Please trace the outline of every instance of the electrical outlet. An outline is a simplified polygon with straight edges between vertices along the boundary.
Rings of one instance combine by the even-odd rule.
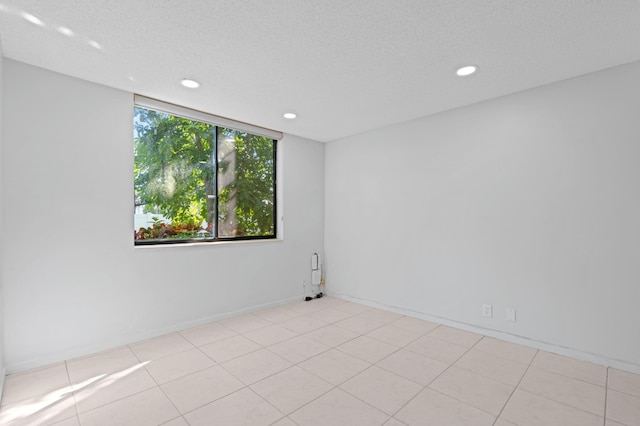
[[[492,318],[492,305],[488,304],[483,304],[482,307],[482,316],[485,317]]]
[[[506,319],[507,321],[516,322],[516,310],[513,308],[506,308]]]

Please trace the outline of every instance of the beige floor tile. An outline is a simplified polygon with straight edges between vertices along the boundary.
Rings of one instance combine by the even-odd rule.
[[[131,345],[130,346],[131,349],[141,362],[162,358],[162,357],[178,353],[194,348],[194,345],[178,333],[175,333]]]
[[[387,325],[376,329],[366,334],[368,336],[399,347],[403,347],[419,338],[423,334],[415,332],[392,326]]]
[[[67,368],[72,384],[77,385],[87,381],[98,378],[103,375],[107,374],[116,373],[139,365],[141,363],[129,347],[122,347],[114,350],[102,352],[91,356],[71,360],[67,362]]]
[[[371,366],[371,364],[362,360],[335,349],[333,349],[315,356],[299,364],[299,366],[321,378],[335,385],[339,385],[345,381]]]
[[[55,424],[53,423],[69,420],[71,423],[77,415],[74,398],[72,394],[68,393],[69,387],[65,392],[56,391],[37,397],[31,398],[10,404],[3,404],[0,414],[0,425],[25,426]]]
[[[279,325],[273,324],[250,332],[244,333],[244,336],[261,345],[266,347],[297,336],[298,334]]]
[[[452,364],[470,349],[469,348],[452,343],[426,335],[404,347],[407,349],[425,356],[448,364]]]
[[[297,426],[296,423],[291,420],[287,417],[284,417],[272,425],[270,426]]]
[[[605,419],[605,426],[627,426],[620,423],[613,421],[609,419]]]
[[[334,323],[337,326],[356,333],[360,334],[364,334],[372,331],[382,326],[387,324],[387,322],[383,320],[372,320],[357,315]]]
[[[574,359],[560,355],[542,351],[539,351],[532,362],[532,366],[577,379],[601,386],[606,386],[606,378],[607,372],[605,367],[588,362]]]
[[[289,416],[294,422],[301,426],[370,426],[383,425],[390,417],[379,410],[341,390],[336,388],[316,399],[293,413]]]
[[[502,412],[501,417],[520,426],[600,426],[604,423],[602,418],[567,405],[528,392],[520,389],[517,389]]]
[[[306,333],[304,336],[311,339],[331,347],[335,347],[359,336],[359,334],[353,332],[333,325],[328,325],[328,326]]]
[[[299,334],[303,334],[324,327],[328,325],[328,323],[324,321],[311,317],[307,315],[303,315],[293,319],[285,321],[279,323],[279,325]]]
[[[627,426],[640,426],[640,398],[624,393],[613,390],[609,390],[607,393],[606,417],[612,420],[623,424]]]
[[[318,342],[307,338],[303,336],[301,336],[284,341],[271,346],[268,349],[291,362],[295,364],[306,360],[330,349],[329,347]]]
[[[519,387],[522,389],[571,406],[591,413],[604,418],[605,398],[605,388],[582,381],[533,367],[531,367],[527,372]]]
[[[466,370],[460,369],[456,367],[451,367],[430,384],[429,387],[454,398],[497,416],[499,414],[509,398],[515,387],[489,379]]]
[[[500,418],[495,421],[494,426],[517,426],[517,425],[511,422],[505,420],[501,418]]]
[[[447,326],[441,325],[427,334],[431,337],[438,338],[457,345],[470,347],[477,343],[483,336],[466,331],[453,328]]]
[[[253,390],[282,412],[288,414],[296,410],[316,398],[332,389],[333,385],[321,379],[297,366],[293,366],[258,382],[250,386]]]
[[[372,363],[376,363],[399,349],[397,347],[381,341],[365,336],[361,336],[339,346],[336,349],[349,354],[363,360]]]
[[[384,422],[384,426],[406,426],[406,424],[401,422],[398,420],[394,418],[390,418],[385,424]]]
[[[327,323],[333,323],[353,316],[352,314],[332,308],[327,308],[308,314],[309,317],[320,320]]]
[[[240,426],[265,426],[270,425],[279,419],[284,415],[247,387],[241,390],[204,406],[185,415],[186,419],[191,426],[211,426],[212,424]],[[215,423],[211,422],[215,419]]]
[[[428,385],[432,381],[449,367],[448,364],[428,358],[422,355],[404,349],[403,348],[377,363],[378,366],[415,382],[424,386]]]
[[[77,387],[74,394],[79,414],[149,389],[157,386],[156,382],[141,364],[134,367],[114,373],[108,374],[95,381],[85,386]]]
[[[389,325],[422,334],[425,334],[438,327],[439,324],[428,321],[406,316],[404,316],[389,324]]]
[[[218,399],[234,392],[244,387],[244,384],[220,366],[214,366],[207,369],[164,384],[162,388],[178,409],[183,414],[205,405]]]
[[[388,414],[392,415],[397,411],[423,389],[423,386],[417,384],[402,377],[387,371],[378,367],[372,366],[372,367],[355,376],[339,386],[342,389]]]
[[[472,348],[454,364],[457,367],[462,368],[509,385],[516,386],[520,381],[524,375],[528,365],[516,362],[481,351]]]
[[[247,354],[261,349],[260,345],[241,335],[239,335],[202,346],[200,348],[203,352],[215,361],[221,363]]]
[[[334,309],[340,310],[351,314],[356,315],[371,309],[373,309],[369,307],[361,304],[349,302],[346,302],[338,306],[334,306]]]
[[[287,304],[283,307],[278,307],[265,310],[254,313],[257,316],[263,319],[273,323],[278,323],[284,321],[289,320],[301,315],[300,313],[291,310],[286,308]]]
[[[310,301],[303,301],[291,303],[286,305],[286,308],[301,315],[305,315],[324,309],[330,306],[326,306],[322,303],[315,303],[320,301],[323,299],[315,299]]]
[[[237,333],[230,329],[219,323],[214,323],[182,331],[179,333],[195,346],[200,346],[235,336]]]
[[[12,375],[6,376],[4,384],[2,405],[8,405],[28,399],[41,397],[52,392],[68,391],[70,384],[66,366],[64,363]]]
[[[505,358],[516,362],[529,364],[537,353],[536,349],[531,348],[485,336],[474,346],[474,349],[495,355],[501,358]]]
[[[130,425],[143,426],[147,425],[152,426],[161,424],[177,417],[179,414],[173,405],[162,391],[158,387],[127,397],[85,413],[80,413],[80,421],[83,426],[97,426]]]
[[[427,388],[422,391],[394,416],[401,421],[409,426],[443,425],[450,426],[491,426],[495,419],[495,417],[483,411],[450,397]]]
[[[235,317],[221,321],[221,324],[225,326],[238,333],[244,333],[262,328],[267,326],[272,323],[253,314],[243,315],[244,316]]]
[[[252,384],[287,368],[293,364],[281,357],[266,349],[263,349],[232,360],[222,364],[224,368],[247,385]]]
[[[360,317],[365,318],[374,321],[378,321],[383,322],[387,324],[397,320],[403,317],[403,315],[389,311],[384,310],[375,308],[368,310],[357,315]]]
[[[640,398],[640,375],[611,368],[608,371],[608,379],[607,386],[611,389],[629,394]]]
[[[145,367],[155,380],[160,384],[167,382],[215,365],[215,362],[198,349],[190,350],[149,362]]]
[[[178,417],[174,419],[162,424],[161,426],[189,426],[186,420],[182,417]]]
[[[80,426],[80,422],[78,417],[74,415],[74,417],[58,422],[52,424],[54,425],[51,426]]]

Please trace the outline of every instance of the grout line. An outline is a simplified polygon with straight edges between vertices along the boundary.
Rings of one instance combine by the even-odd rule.
[[[546,368],[543,366],[535,365],[533,367],[571,379],[592,385],[596,386],[603,387],[603,385],[590,381],[565,374],[563,371],[553,370]],[[608,371],[608,367],[604,367],[598,364],[573,358],[563,355],[553,353],[542,350],[537,350],[536,354],[532,361],[536,361],[535,360],[537,356],[544,353],[565,358],[571,362],[575,362],[582,363],[591,364],[599,368],[605,368],[605,372]],[[606,383],[606,377],[605,379],[605,385]]]
[[[551,398],[547,396],[530,390],[520,389],[522,392],[530,394],[541,398],[554,403],[559,404],[563,406],[595,417],[602,418],[603,416],[585,410],[555,399]]]
[[[483,353],[505,360],[524,365],[528,365],[532,362],[536,355],[539,350],[527,347],[514,343],[503,341],[493,338],[489,336],[484,336],[479,340],[488,339],[493,339],[502,342],[507,343],[518,346],[533,350],[534,354],[528,362],[517,361],[514,359],[479,348],[473,348],[476,350]]]
[[[292,412],[296,412],[308,405],[312,403],[323,396],[337,389],[338,390],[345,393],[350,396],[367,405],[373,408],[383,414],[388,416],[392,416],[359,397],[340,387],[343,384],[373,367],[375,365],[371,364],[366,368],[338,385],[334,385],[330,383],[333,387],[327,391],[315,398],[305,404]],[[388,421],[388,419],[384,422]]]
[[[277,407],[269,402],[269,401],[253,389],[252,390],[251,386],[247,385],[246,387],[249,391],[253,393],[259,398],[275,409],[277,411],[282,414],[283,417],[287,416],[287,414]],[[282,419],[282,417],[280,417],[276,422]]]
[[[196,346],[178,332],[171,332],[173,333],[166,334],[150,340],[147,340],[126,345],[140,363],[156,361],[172,356],[184,353],[196,348]],[[173,335],[177,335],[190,345],[188,348],[174,352],[169,353],[155,358],[143,361],[138,355],[132,346],[135,346],[140,344],[149,343],[153,341],[159,340]]]
[[[125,396],[117,398],[113,400],[99,405],[89,409],[82,414],[87,413],[114,403],[131,397],[153,389],[155,387],[159,388],[162,393],[166,396],[169,401],[174,407],[179,414],[181,415],[180,411],[175,405],[172,400],[168,396],[161,387],[158,382],[152,374],[147,370],[146,365],[143,365],[144,370],[151,378],[156,385]],[[125,345],[114,349],[115,350],[120,349],[125,347],[128,348],[138,362],[138,364],[142,364],[143,362],[137,354],[133,350],[129,345]],[[75,397],[76,391],[73,392],[74,397],[74,401],[76,406],[76,410],[78,414],[78,418],[80,417],[80,413],[76,398]],[[104,377],[90,384],[95,385],[99,383],[104,381]],[[105,373],[106,378],[107,377],[118,372],[113,372],[111,373]],[[187,351],[183,351],[171,355],[176,355]],[[107,350],[102,352],[108,352]],[[165,358],[163,357],[158,359]]]
[[[498,420],[504,411],[504,410],[509,403],[515,393],[515,392],[519,387],[529,370],[532,365],[533,362],[539,351],[540,350],[536,350],[536,352],[529,362],[525,371],[507,399],[503,405],[503,406],[499,413],[496,417],[496,420],[494,421],[494,425]]]
[[[602,417],[599,415],[594,413],[558,400],[549,397],[543,394],[533,391],[524,389],[520,389],[521,391],[540,397],[544,399],[566,407],[580,411],[589,415],[597,417]],[[514,391],[505,404],[501,413],[502,415],[502,412],[513,395],[518,388],[519,388],[522,381],[529,370],[527,367],[527,370],[519,382]],[[599,386],[592,383],[583,381],[583,383],[589,384],[593,386]],[[606,410],[603,417],[603,421],[606,421]],[[605,411],[606,409],[606,387],[605,389]],[[534,366],[530,365],[529,367],[538,368]],[[542,369],[543,371],[549,372],[548,370]],[[509,420],[508,421],[513,423],[513,421]],[[568,377],[567,375],[562,377]]]
[[[101,404],[91,408],[81,413],[79,411],[79,406],[77,411],[79,412],[78,417],[80,417],[80,414],[86,414],[101,408],[134,396],[153,389],[155,387],[160,387],[158,386],[153,386],[133,393],[125,396],[119,397],[115,399],[105,403],[101,403]],[[97,381],[91,384],[95,384],[100,383],[100,381]]]
[[[611,391],[625,395],[630,397],[634,399],[640,399],[640,395],[617,389],[613,388],[612,387]]]
[[[368,402],[361,399],[357,396],[340,387],[340,386],[348,381],[377,365],[367,360],[364,360],[358,357],[338,349],[338,347],[361,337],[366,334],[385,326],[400,318],[397,318],[372,330],[365,333],[359,333],[339,326],[334,323],[330,323],[326,325],[333,325],[347,331],[358,334],[356,336],[334,347],[327,345],[328,349],[299,362],[293,364],[304,371],[331,385],[331,388],[301,406],[289,414],[291,414],[300,410],[304,407],[312,403],[323,396],[336,389],[346,393],[349,395],[379,411],[385,415],[390,415],[374,406]],[[304,362],[323,354],[331,350],[336,350],[346,355],[367,363],[369,366],[343,381],[339,384],[335,385],[332,383],[299,365]],[[390,354],[381,359],[384,359],[392,355],[402,349],[394,345],[379,340],[372,337],[366,336],[370,338],[395,347],[397,349]],[[344,319],[346,319],[354,317],[366,311],[358,313]],[[305,334],[318,330],[317,328],[306,333]],[[400,377],[402,377],[392,372],[388,372]],[[303,334],[298,335],[303,337]],[[322,342],[316,342],[323,344]],[[392,418],[391,414],[390,420]],[[339,320],[338,322],[343,320]]]
[[[180,415],[173,418],[165,422],[160,424],[159,426],[162,426],[174,421],[180,418],[182,418],[185,422],[187,425],[188,423],[182,414],[180,414]],[[57,425],[53,425],[51,426],[55,426]],[[179,410],[178,412],[180,413]]]
[[[606,368],[605,387],[604,410],[603,419],[603,426],[606,426],[607,412],[608,391],[609,386],[608,385],[609,371],[609,367]]]
[[[151,373],[147,368],[148,363],[147,365],[146,363],[143,367],[147,373],[156,384],[156,387],[160,390],[175,409],[177,413],[181,416],[183,416],[181,412],[174,402],[165,391],[162,387],[158,381]],[[140,360],[137,355],[134,354],[139,361],[141,361]],[[202,370],[198,370],[198,372],[204,371]],[[150,361],[150,363],[154,361]],[[181,376],[184,377],[186,376]]]
[[[79,416],[80,414],[76,398],[76,393],[74,389],[74,384],[71,379],[68,365],[68,361],[64,361],[65,368],[67,375],[68,380],[70,389],[71,397],[73,400],[74,410],[78,419],[78,423],[79,421]]]
[[[413,400],[423,391],[428,388],[430,390],[441,394],[445,396],[484,412],[492,416],[496,416],[494,414],[463,401],[441,392],[435,389],[429,388],[429,385],[435,381],[453,366],[479,343],[484,336],[477,340],[477,341],[458,357],[444,370],[430,381],[427,385],[423,385],[410,379],[406,379],[421,386],[423,388],[391,415],[392,418],[407,405]],[[372,364],[364,370],[358,373],[351,378],[346,380],[336,387],[339,387],[347,381],[369,369],[374,366],[375,366],[399,377],[404,378],[396,373],[383,368],[377,365],[381,361],[398,352],[403,349],[404,349],[431,360],[437,361],[446,364],[446,362],[434,359],[417,352],[411,351],[410,349],[406,349],[406,346],[419,339],[426,336],[443,325],[438,325],[438,326],[424,333],[406,345],[402,346],[392,353],[384,357],[383,359]],[[377,340],[373,337],[367,336],[366,335],[380,328],[390,324],[403,317],[397,319],[358,336],[351,340],[354,340],[359,337],[364,336]],[[466,347],[463,345],[457,344],[444,339],[438,338],[434,336],[429,336],[435,339],[451,344],[462,347]],[[356,396],[341,388],[341,390],[366,403],[371,406],[373,406],[367,402],[362,400]],[[348,355],[353,356],[353,355],[340,350],[336,346],[336,349]],[[360,359],[363,361],[368,362],[370,361]],[[382,341],[384,343],[390,343]],[[502,382],[496,381],[496,382],[500,383]]]
[[[439,374],[434,377],[427,385],[421,385],[424,387],[417,393],[411,398],[397,410],[393,413],[392,418],[396,415],[410,403],[419,395],[425,390],[428,389],[431,391],[437,392],[441,394],[465,404],[471,406],[484,412],[487,412],[472,405],[458,399],[445,394],[435,389],[429,387],[431,383],[432,383],[440,377],[453,366],[459,360],[475,346],[482,339],[480,339],[470,347],[450,364]],[[424,335],[427,335],[441,326],[438,326],[431,330]],[[433,360],[433,359],[424,355],[415,352],[413,352],[417,354]],[[444,363],[443,361],[435,360]],[[447,341],[446,341],[448,343],[452,343]],[[489,414],[493,415],[494,414],[488,413]]]
[[[511,383],[504,381],[500,380],[487,374],[483,371],[478,372],[465,367],[456,365],[457,368],[461,369],[479,376],[507,386],[518,386]],[[519,362],[506,358],[501,357],[497,355],[494,355],[488,352],[481,352],[487,355],[493,356],[500,359],[500,360],[513,362],[514,364],[518,364],[525,367],[525,371],[522,377],[518,380],[518,384],[528,369],[528,364]]]
[[[376,409],[386,415],[390,416],[390,419],[402,409],[408,402],[404,404],[398,409],[391,414],[390,414],[375,406],[371,403],[364,400],[345,389],[340,387],[345,383],[360,375],[366,371],[374,367],[381,369],[383,368],[379,367],[375,364],[371,364],[371,365],[362,371],[358,373],[352,377],[346,380],[336,387],[342,391],[348,394],[364,403]],[[422,385],[418,385],[423,388],[418,391],[409,401],[413,400],[425,387]],[[403,377],[397,374],[383,369],[383,370],[388,372],[398,377],[403,378]],[[388,422],[388,418],[384,423]],[[414,384],[416,382],[410,381]]]

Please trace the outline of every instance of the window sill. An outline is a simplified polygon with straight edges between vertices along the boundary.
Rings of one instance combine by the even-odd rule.
[[[152,249],[166,248],[189,247],[204,247],[213,246],[236,245],[241,245],[264,244],[282,242],[283,238],[270,238],[268,239],[242,240],[216,241],[190,242],[186,243],[172,243],[168,244],[162,243],[155,244],[137,245],[134,244],[134,249],[138,250],[139,249],[143,250]]]

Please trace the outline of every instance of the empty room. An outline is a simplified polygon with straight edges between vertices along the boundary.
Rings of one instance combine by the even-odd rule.
[[[76,425],[439,426],[640,426],[640,0],[572,0],[224,1],[0,0],[0,425]]]

